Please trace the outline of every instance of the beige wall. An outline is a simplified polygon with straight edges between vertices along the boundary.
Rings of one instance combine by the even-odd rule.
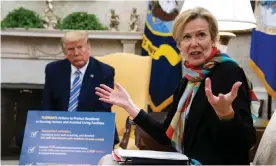
[[[249,65],[250,54],[250,50],[251,34],[249,33],[245,33],[247,34],[237,34],[237,36],[235,38],[231,39],[228,48],[228,52],[229,56],[230,56],[239,62],[240,65],[242,66],[246,73],[249,79],[253,82],[254,86],[261,86],[261,83],[258,78],[257,78],[255,73],[254,73]]]

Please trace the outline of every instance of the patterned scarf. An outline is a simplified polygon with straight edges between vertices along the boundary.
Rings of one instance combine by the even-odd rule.
[[[212,70],[217,64],[226,62],[230,62],[234,63],[238,65],[238,63],[225,54],[219,53],[218,49],[214,47],[210,57],[206,61],[204,65],[197,67],[192,66],[186,63],[185,62],[184,68],[185,72],[185,76],[188,81],[186,88],[178,104],[177,110],[171,122],[171,123],[166,132],[166,134],[171,141],[173,145],[178,152],[183,153],[183,148],[182,146],[184,128],[185,124],[185,120],[189,113],[192,101],[198,90],[200,86],[201,82]],[[251,82],[248,79],[249,90],[251,97],[251,113],[254,123],[257,118],[258,114],[259,101],[253,91]]]

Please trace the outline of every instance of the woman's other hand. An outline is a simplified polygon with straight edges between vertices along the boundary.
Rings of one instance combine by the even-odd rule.
[[[123,108],[134,118],[136,117],[140,110],[133,102],[130,97],[128,93],[119,83],[115,83],[117,90],[113,90],[113,89],[103,84],[100,84],[100,87],[96,87],[96,95],[100,96],[99,100],[110,104],[116,105]]]
[[[233,114],[234,112],[232,107],[232,103],[237,96],[238,90],[240,86],[243,83],[239,82],[236,82],[233,86],[230,92],[226,94],[220,94],[217,96],[213,95],[211,87],[211,80],[208,78],[206,78],[205,83],[205,91],[209,102],[213,108],[220,119],[229,115]]]

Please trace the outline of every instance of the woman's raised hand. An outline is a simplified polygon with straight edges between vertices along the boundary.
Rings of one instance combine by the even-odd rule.
[[[230,114],[233,113],[232,103],[237,96],[239,87],[243,83],[239,82],[236,82],[233,86],[230,92],[226,94],[220,94],[217,96],[213,95],[211,87],[211,80],[208,78],[206,78],[205,83],[205,91],[209,102],[215,111],[219,118],[221,118]],[[222,84],[221,86],[223,86]]]
[[[99,100],[111,104],[116,105],[123,108],[128,111],[130,115],[134,118],[138,113],[140,109],[133,103],[128,93],[119,83],[115,83],[117,90],[113,90],[113,89],[103,84],[100,84],[100,87],[96,87],[96,95],[100,96]]]

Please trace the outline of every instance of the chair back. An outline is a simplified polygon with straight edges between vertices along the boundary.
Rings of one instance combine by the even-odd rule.
[[[151,69],[152,59],[150,56],[142,56],[129,53],[115,53],[100,57],[94,57],[102,62],[114,67],[115,71],[115,82],[117,82],[123,86],[126,89],[133,101],[138,107],[147,111],[149,86]],[[125,124],[126,120],[129,115],[124,109],[117,106],[112,106],[112,110],[116,115],[116,125],[118,132],[119,136],[123,136],[125,129]]]

